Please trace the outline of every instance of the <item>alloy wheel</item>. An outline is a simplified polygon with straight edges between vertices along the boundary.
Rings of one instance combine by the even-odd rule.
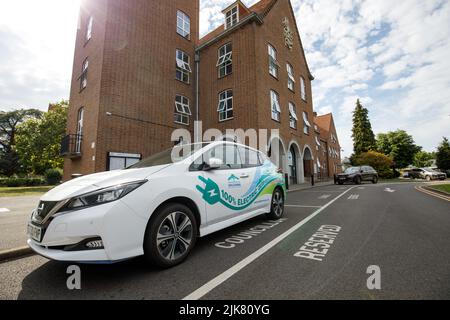
[[[283,214],[284,208],[284,200],[282,195],[280,191],[278,190],[276,190],[273,196],[272,204],[272,208],[274,213],[277,217],[279,217]]]
[[[166,216],[166,217],[158,228],[157,239],[157,248],[161,256],[168,260],[172,261],[176,260],[185,254],[191,246],[193,238],[193,228],[191,219],[184,212],[173,212]]]

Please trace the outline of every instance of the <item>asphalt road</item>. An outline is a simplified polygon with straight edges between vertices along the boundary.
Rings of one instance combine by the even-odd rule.
[[[0,251],[19,247],[26,246],[26,235],[27,223],[33,209],[37,207],[41,195],[37,195],[35,196],[5,197],[0,198]]]
[[[0,264],[0,299],[181,299],[187,296],[206,299],[450,299],[450,203],[416,191],[413,184],[368,185],[359,186],[330,186],[290,193],[285,220],[277,224],[266,221],[262,216],[199,240],[197,246],[188,260],[183,264],[172,269],[162,271],[145,265],[140,258],[114,265],[81,265],[82,290],[69,291],[66,286],[68,265],[51,261],[35,256]],[[316,240],[325,235],[321,240],[334,239],[325,256],[319,261],[295,256],[314,234]],[[371,290],[367,288],[368,266],[378,266],[381,273],[381,290]],[[234,236],[250,230],[259,234],[249,239],[241,240]]]

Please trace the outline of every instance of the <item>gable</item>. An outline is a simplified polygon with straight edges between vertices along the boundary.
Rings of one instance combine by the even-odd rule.
[[[306,67],[308,74],[309,79],[312,81],[314,78],[309,68],[306,57],[304,49],[293,8],[290,0],[262,0],[254,6],[266,5],[264,9],[260,8],[262,17],[264,22],[271,19],[267,18],[273,13],[275,13],[278,11],[286,11],[286,7],[283,8],[283,6],[287,6],[288,15],[278,16],[276,20],[279,20],[279,24],[277,27],[281,26],[284,18],[287,18],[288,27],[292,33],[293,37],[293,42],[294,44],[292,50],[296,50],[301,55],[303,62]],[[280,37],[284,36],[280,33]]]

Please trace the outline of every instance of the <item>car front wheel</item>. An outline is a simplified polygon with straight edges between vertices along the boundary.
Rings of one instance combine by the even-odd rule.
[[[378,182],[378,177],[376,176],[374,176],[372,182],[374,183],[372,184],[377,184]]]
[[[426,181],[430,182],[431,181],[431,177],[430,176],[426,176]]]
[[[269,214],[267,214],[267,217],[272,220],[279,220],[284,214],[284,196],[283,192],[280,188],[276,188],[274,192],[272,198],[271,206],[271,210]]]
[[[361,177],[357,176],[354,181],[355,181],[355,184],[359,185],[363,182],[362,181]]]
[[[182,204],[174,204],[165,205],[157,211],[154,218],[147,227],[144,243],[144,256],[146,260],[152,264],[162,268],[169,268],[179,264],[185,260],[195,245],[197,237],[198,229],[195,217],[191,210],[186,206]]]

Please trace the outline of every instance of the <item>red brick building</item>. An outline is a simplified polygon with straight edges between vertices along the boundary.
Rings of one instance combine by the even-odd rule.
[[[316,135],[318,140],[317,143],[318,160],[317,165],[319,169],[319,176],[324,177],[331,177],[342,172],[341,147],[339,143],[338,137],[332,113],[320,116],[315,115],[315,121]]]
[[[290,0],[263,0],[248,8],[240,1],[230,2],[230,6],[224,9],[224,24],[199,40],[199,0],[175,0],[169,1],[147,0],[83,0],[75,53],[67,137],[63,141],[62,152],[65,156],[65,180],[74,175],[123,168],[172,145],[171,136],[175,129],[186,128],[193,132],[193,124],[196,119],[203,121],[203,129],[216,128],[225,134],[226,129],[278,129],[281,134],[267,137],[263,144],[269,154],[289,176],[292,183],[300,183],[315,173],[319,174],[311,83],[313,77],[308,67]],[[275,154],[273,146],[280,147],[279,155]]]

